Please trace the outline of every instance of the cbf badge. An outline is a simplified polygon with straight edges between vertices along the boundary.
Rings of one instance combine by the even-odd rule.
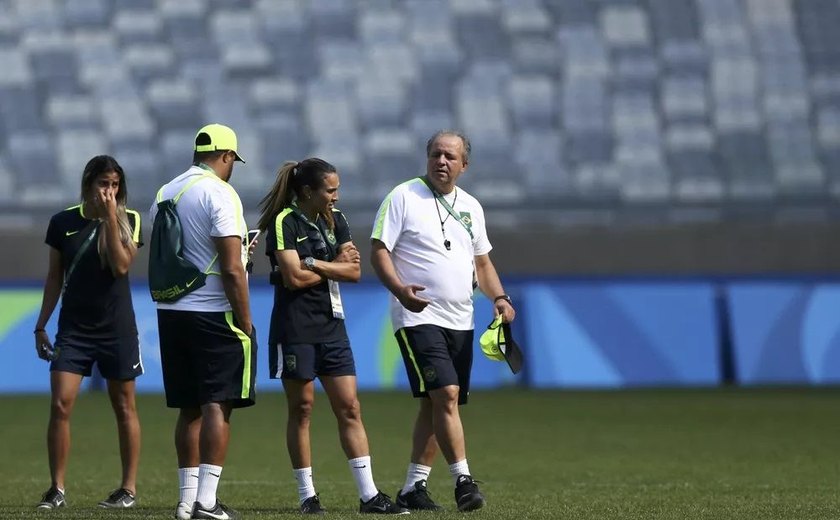
[[[331,245],[335,245],[336,243],[336,239],[333,230],[328,230],[326,234],[327,239],[328,241]]]
[[[471,234],[472,232],[471,228],[472,224],[472,221],[470,212],[460,212],[460,220],[463,225],[468,229]]]
[[[294,371],[296,368],[296,356],[292,354],[289,354],[284,356],[285,363],[286,369],[290,371]]]

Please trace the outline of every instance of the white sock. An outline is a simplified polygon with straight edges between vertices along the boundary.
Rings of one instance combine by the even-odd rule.
[[[197,495],[199,471],[199,467],[184,467],[178,469],[179,479],[179,501],[188,504],[191,508],[196,499]]]
[[[294,476],[297,482],[299,498],[300,503],[313,496],[316,494],[312,474],[312,467],[305,467],[307,468],[293,469]]]
[[[428,480],[432,468],[421,464],[410,463],[408,467],[406,480],[403,488],[402,489],[402,494],[408,493],[414,491],[414,486],[416,482],[423,480]]]
[[[198,489],[196,501],[200,503],[203,508],[211,508],[215,506],[217,498],[216,494],[222,470],[222,467],[208,464],[200,464],[199,469]]]
[[[65,489],[57,487],[56,488],[61,494],[65,494]]]
[[[374,482],[372,475],[371,460],[370,456],[366,456],[347,460],[357,486],[360,499],[364,502],[367,502],[378,494],[378,490]]]
[[[458,477],[461,475],[470,475],[468,464],[466,458],[460,461],[450,465],[449,470],[453,478],[453,483],[457,484]]]

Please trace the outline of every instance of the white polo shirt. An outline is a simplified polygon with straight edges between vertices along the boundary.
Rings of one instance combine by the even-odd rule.
[[[430,188],[419,177],[396,186],[382,203],[378,211],[371,238],[382,241],[390,253],[398,276],[404,284],[416,284],[425,286],[426,290],[418,292],[418,296],[430,300],[430,304],[421,313],[414,313],[404,308],[395,297],[391,295],[391,318],[394,329],[425,324],[431,324],[455,330],[470,330],[474,328],[472,298],[473,294],[474,256],[488,254],[492,248],[486,233],[484,213],[480,203],[465,191],[457,187],[445,197],[457,214],[470,224],[473,236],[436,200]],[[449,240],[451,249],[447,250],[444,244],[445,238]],[[441,229],[441,219],[444,223],[445,237]]]
[[[209,312],[228,311],[232,309],[224,291],[219,272],[219,262],[213,237],[241,236],[243,269],[247,261],[247,249],[244,244],[247,231],[241,200],[234,188],[214,174],[196,166],[192,167],[162,187],[162,200],[173,198],[190,181],[198,175],[205,177],[191,186],[180,198],[176,207],[182,228],[183,256],[201,270],[210,272],[205,285],[172,303],[157,303],[157,309]],[[152,223],[157,213],[157,201],[150,208],[149,215]]]

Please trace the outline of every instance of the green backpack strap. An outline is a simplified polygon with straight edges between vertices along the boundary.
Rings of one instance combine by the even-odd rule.
[[[210,174],[202,173],[189,181],[171,200],[173,201],[173,205],[177,207],[178,202],[185,192],[198,182],[206,178],[210,177]],[[220,275],[220,273],[215,271],[211,271],[211,269],[218,257],[218,253],[215,254],[203,272],[206,274],[211,274]],[[156,196],[156,202],[161,203],[163,200],[163,191],[166,186],[162,186],[159,190]]]

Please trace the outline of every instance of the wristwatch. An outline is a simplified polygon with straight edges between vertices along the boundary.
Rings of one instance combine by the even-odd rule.
[[[506,294],[502,294],[494,298],[494,303],[495,303],[500,300],[504,300],[507,301],[512,307],[512,300],[510,296]]]
[[[314,271],[315,265],[315,261],[314,257],[309,256],[304,258],[304,265],[308,270],[313,271]]]

